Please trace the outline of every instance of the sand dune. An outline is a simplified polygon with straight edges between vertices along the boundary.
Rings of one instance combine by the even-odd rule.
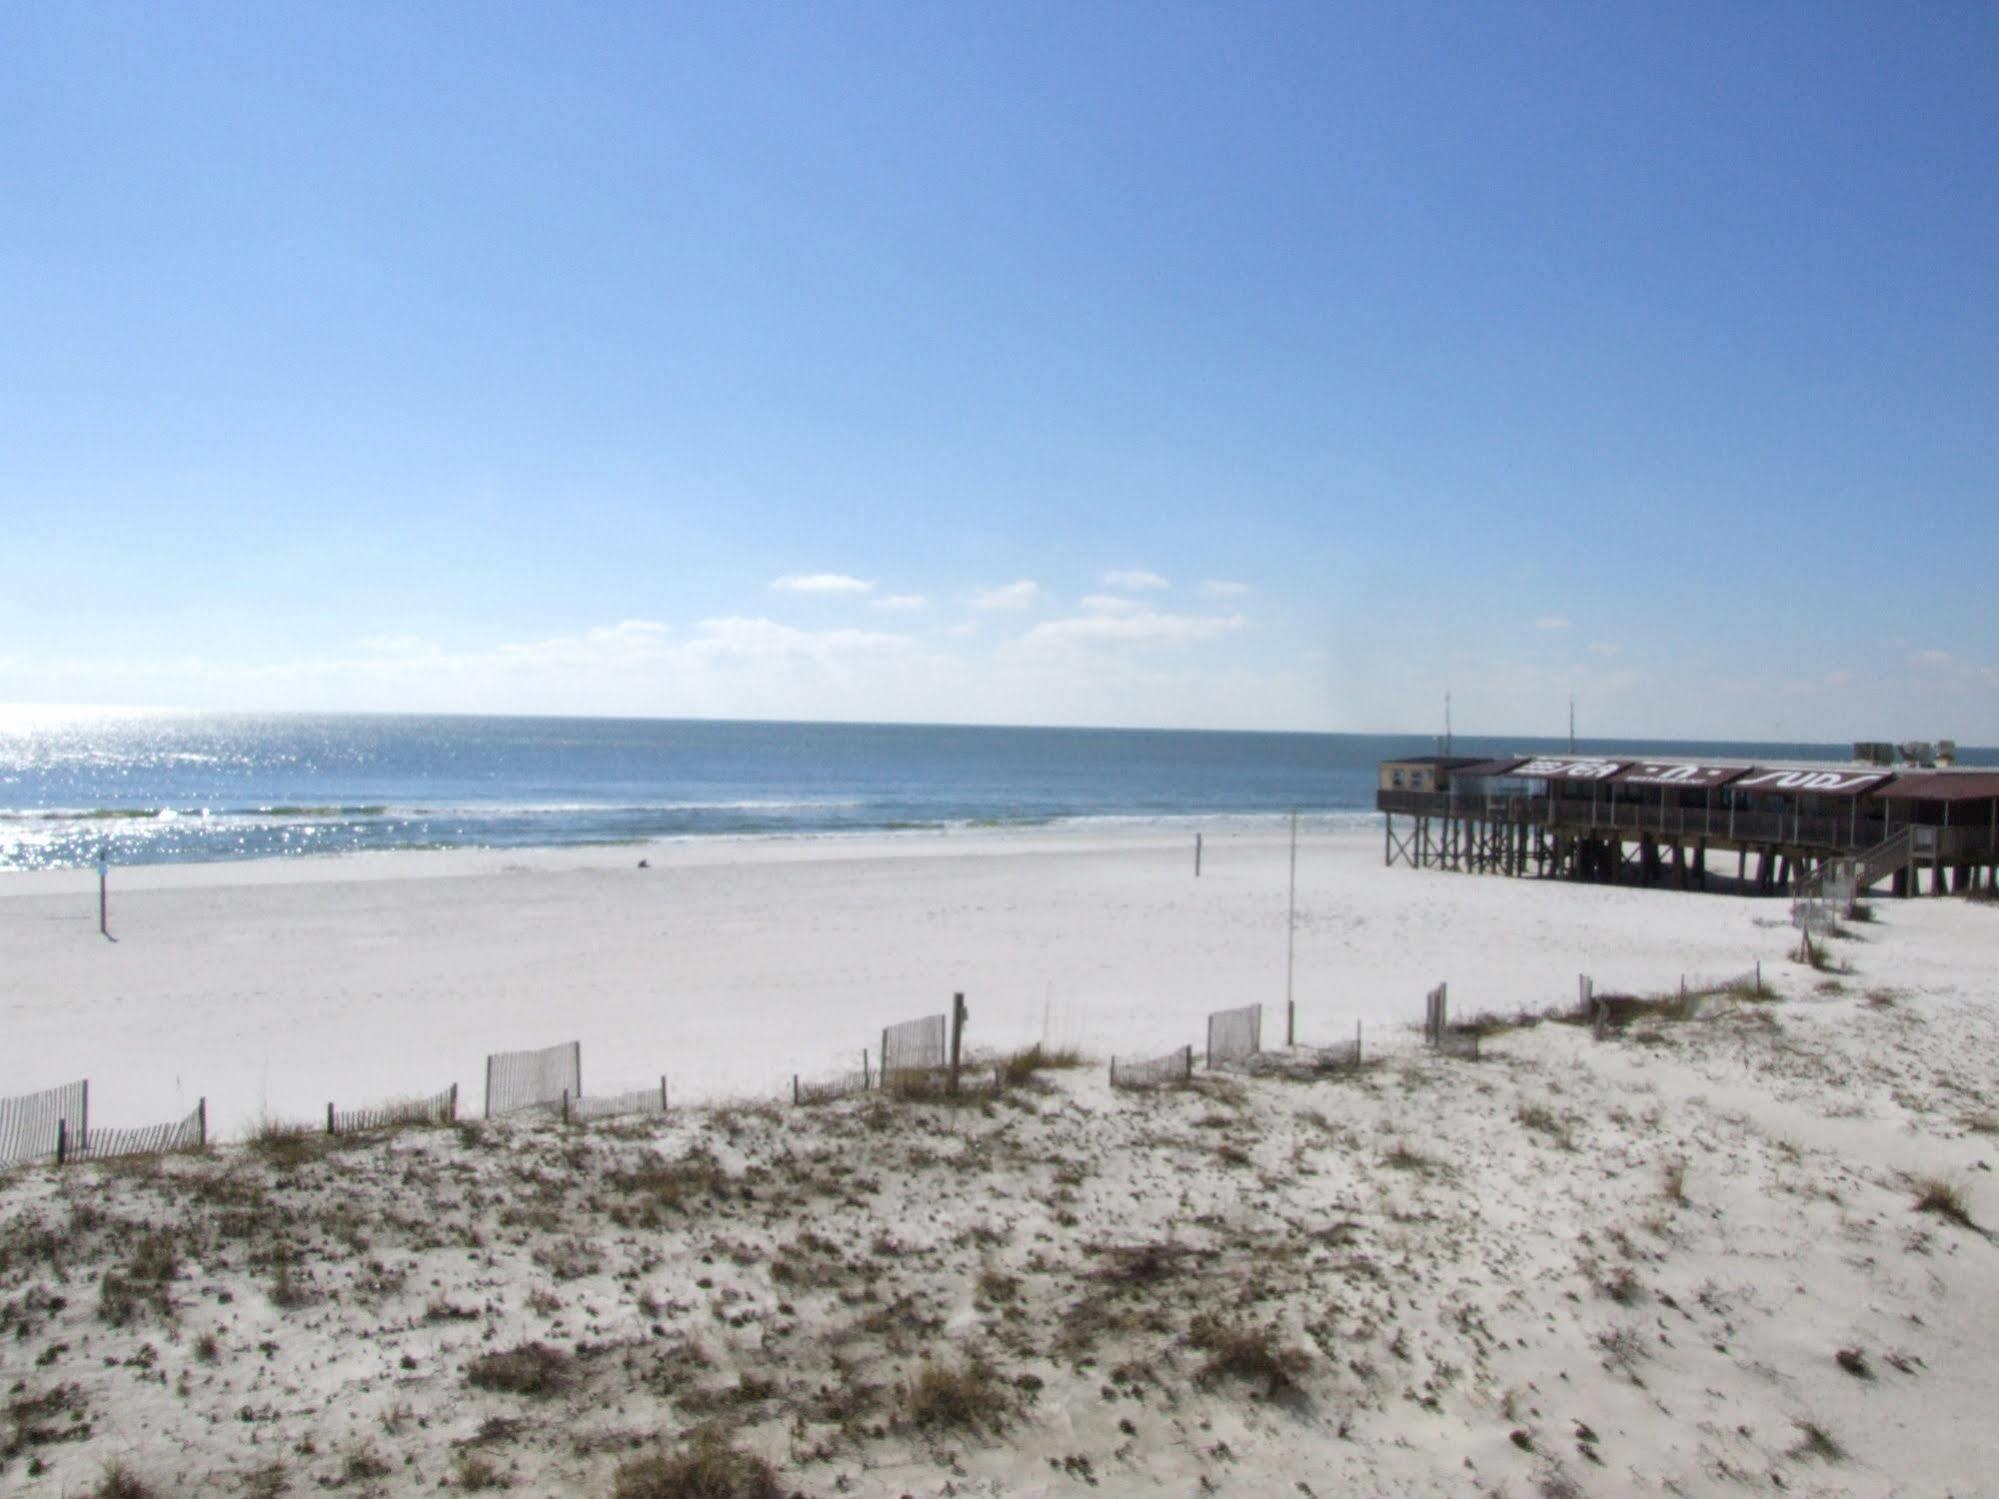
[[[1300,1029],[1380,1028],[1365,1070],[1305,1077],[1208,1076],[1163,1094],[1113,1094],[1099,1066],[1035,1073],[999,1102],[720,1106],[579,1128],[533,1119],[341,1143],[306,1137],[151,1165],[22,1170],[0,1187],[0,1488],[83,1492],[115,1458],[163,1493],[480,1488],[607,1495],[685,1455],[693,1433],[777,1474],[778,1492],[863,1495],[1187,1493],[1975,1495],[1997,1459],[1995,1329],[1999,1039],[1989,975],[1999,913],[1952,900],[1891,903],[1832,950],[1845,975],[1785,962],[1792,937],[1769,902],[1379,870],[1377,844],[1316,839],[1300,857]],[[10,964],[7,1087],[51,1079],[11,1043],[114,1054],[136,1095],[171,1037],[231,1077],[230,1047],[265,1036],[273,1089],[421,1085],[466,1077],[481,1044],[583,1036],[586,1072],[643,1074],[659,1047],[716,1095],[769,1093],[792,1066],[828,1068],[877,1021],[965,987],[977,1042],[1177,1045],[1212,1004],[1283,996],[1283,844],[1231,839],[1196,887],[1180,848],[1162,841],[1049,838],[873,848],[684,849],[639,872],[626,860],[391,859],[371,868],[166,872],[121,902],[118,945],[102,945],[65,891],[16,885],[0,902]],[[1429,1056],[1408,1031],[1429,982],[1448,977],[1460,1011],[1560,1004],[1584,967],[1605,986],[1645,993],[1761,959],[1772,997],[1716,997],[1612,1032],[1551,1023],[1495,1030],[1477,1062]]]

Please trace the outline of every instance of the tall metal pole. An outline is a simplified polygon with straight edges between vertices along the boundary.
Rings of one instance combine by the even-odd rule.
[[[1293,980],[1295,953],[1295,909],[1298,812],[1294,809],[1291,814],[1290,823],[1289,888],[1287,918],[1287,954],[1286,999],[1287,1007],[1291,1004],[1293,996]]]

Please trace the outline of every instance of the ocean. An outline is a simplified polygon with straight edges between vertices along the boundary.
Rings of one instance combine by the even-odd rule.
[[[1356,817],[1371,808],[1379,759],[1437,749],[1434,736],[1261,733],[771,722],[439,716],[84,712],[0,720],[0,871],[83,866],[104,853],[120,864],[311,856],[365,850],[637,844],[663,839],[903,833],[930,836],[966,828],[1277,818],[1295,809],[1315,818]],[[1849,746],[1584,740],[1578,750],[1805,759],[1845,759]],[[1566,740],[1458,737],[1458,754],[1566,751]],[[1999,763],[1989,751],[1965,757]]]

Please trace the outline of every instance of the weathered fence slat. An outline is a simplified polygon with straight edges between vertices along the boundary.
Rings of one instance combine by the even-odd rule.
[[[885,1081],[900,1072],[942,1070],[949,1062],[949,1018],[941,1013],[889,1026],[883,1030],[881,1040],[881,1074]]]
[[[455,1121],[457,1114],[458,1085],[454,1082],[449,1088],[428,1097],[395,1100],[381,1105],[338,1111],[330,1101],[327,1107],[327,1130],[329,1134],[350,1134],[407,1125],[447,1124]]]
[[[65,1154],[68,1160],[101,1160],[119,1157],[198,1149],[206,1145],[206,1111],[204,1098],[190,1114],[179,1120],[163,1124],[125,1129],[93,1129],[66,1142]]]
[[[1261,1051],[1262,1004],[1255,1004],[1209,1014],[1207,1021],[1206,1066],[1211,1069],[1218,1065],[1251,1057]]]
[[[1110,1083],[1113,1088],[1130,1089],[1152,1088],[1190,1080],[1193,1068],[1192,1047],[1188,1045],[1164,1056],[1147,1061],[1121,1063],[1113,1056],[1110,1065]]]
[[[63,1154],[68,1155],[70,1143],[88,1140],[88,1082],[82,1081],[10,1099],[0,1099],[0,1167],[56,1159],[58,1152],[58,1135],[62,1135]]]
[[[666,1081],[663,1077],[658,1086],[618,1094],[593,1097],[573,1097],[569,1099],[567,1116],[572,1122],[646,1113],[664,1113],[667,1109]]]
[[[865,1068],[861,1071],[844,1073],[823,1080],[807,1081],[793,1075],[792,1100],[794,1104],[803,1105],[822,1103],[870,1091],[874,1080],[871,1072]]]
[[[487,1058],[485,1114],[490,1118],[534,1107],[560,1107],[566,1094],[571,1100],[580,1096],[580,1042],[572,1042],[533,1051],[492,1054]]]

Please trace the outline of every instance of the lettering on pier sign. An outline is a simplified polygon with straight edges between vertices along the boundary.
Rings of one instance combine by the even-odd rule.
[[[1746,768],[1685,763],[1641,762],[1631,766],[1618,780],[1620,784],[1699,790],[1712,789],[1747,773]]]
[[[1608,780],[1630,762],[1593,759],[1538,758],[1517,767],[1508,774],[1514,777],[1533,779],[1594,781]]]
[[[1757,770],[1735,782],[1732,789],[1753,792],[1798,792],[1837,796],[1855,796],[1890,779],[1886,774],[1853,771]]]

